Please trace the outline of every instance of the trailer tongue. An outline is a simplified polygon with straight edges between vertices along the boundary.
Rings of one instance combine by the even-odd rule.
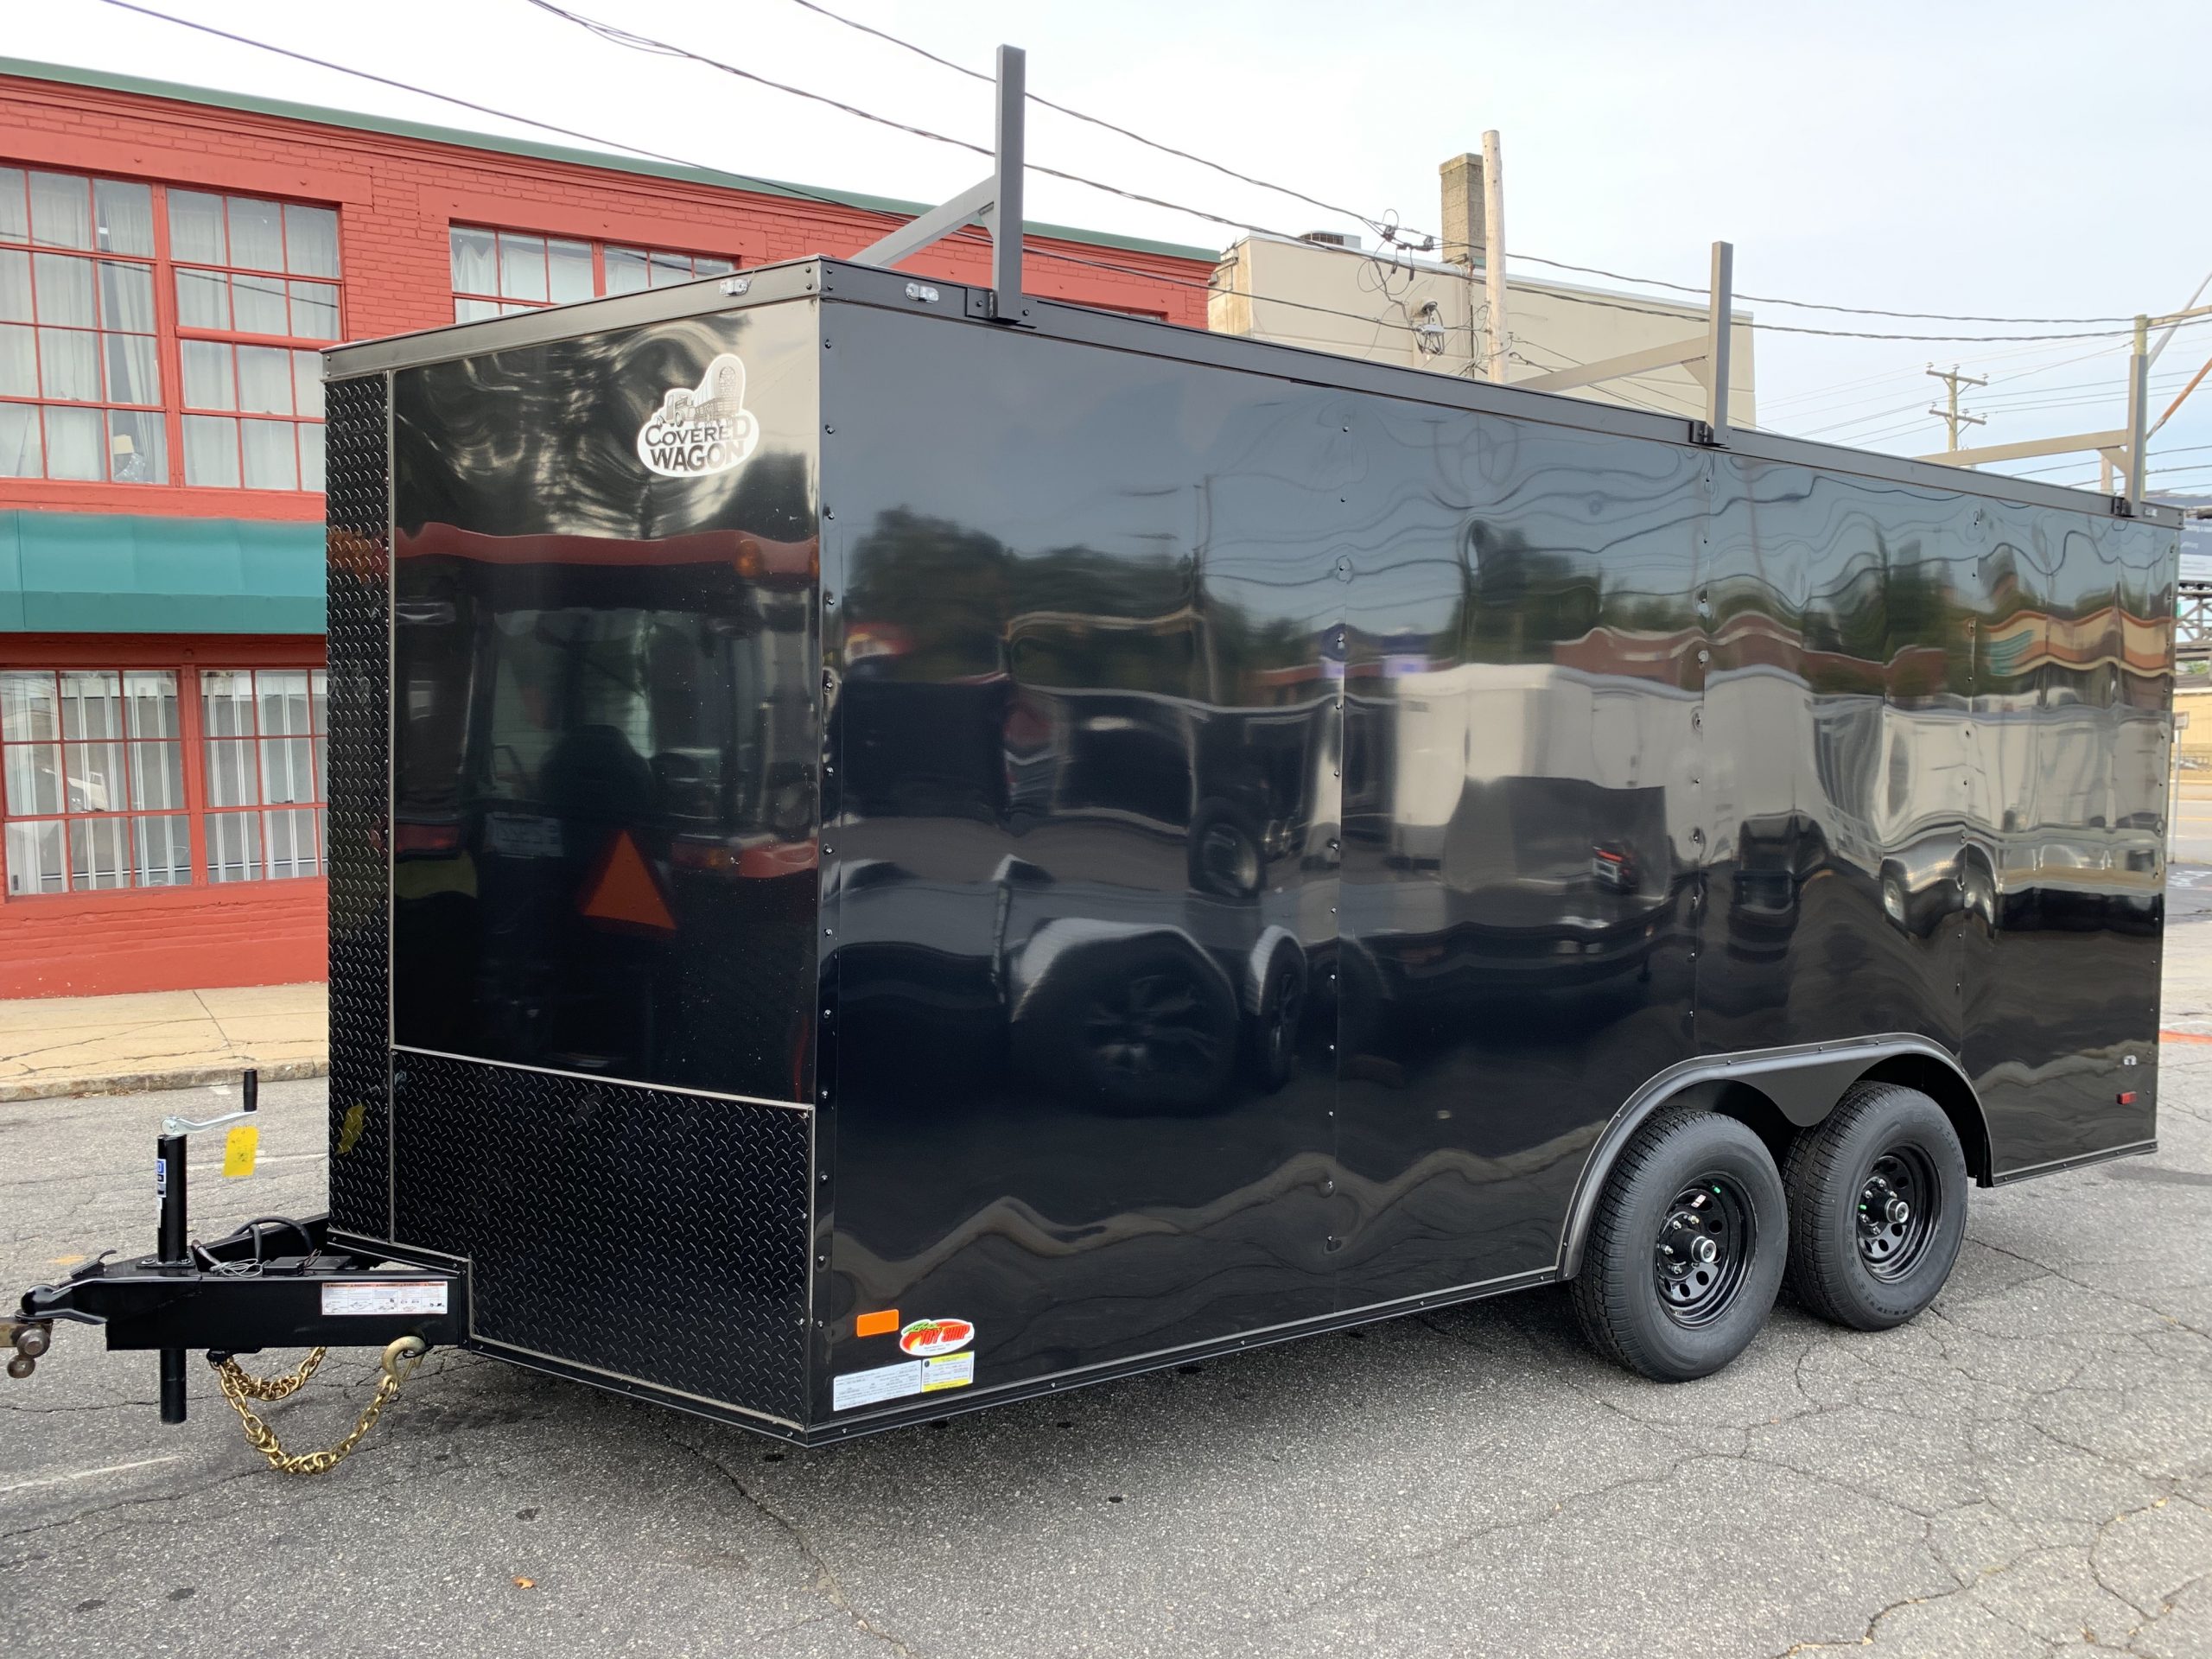
[[[188,1140],[194,1134],[231,1127],[249,1164],[257,1106],[257,1073],[243,1073],[241,1109],[198,1122],[173,1116],[165,1119],[153,1162],[159,1217],[154,1252],[130,1262],[111,1261],[111,1250],[75,1269],[65,1281],[26,1291],[12,1319],[0,1324],[0,1345],[13,1349],[9,1376],[26,1380],[48,1352],[56,1322],[98,1325],[111,1351],[154,1351],[157,1356],[161,1421],[185,1422],[187,1351],[203,1348],[251,1442],[283,1473],[322,1473],[348,1455],[431,1345],[456,1344],[465,1332],[466,1269],[392,1268],[390,1263],[330,1245],[327,1217],[260,1217],[209,1243],[192,1236],[188,1213]],[[247,1402],[286,1398],[314,1374],[328,1346],[383,1346],[383,1379],[355,1431],[328,1452],[291,1455]],[[289,1376],[271,1380],[249,1375],[237,1359],[268,1347],[304,1347],[313,1351]]]

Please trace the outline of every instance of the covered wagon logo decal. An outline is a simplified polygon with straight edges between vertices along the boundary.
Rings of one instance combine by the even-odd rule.
[[[667,390],[661,405],[641,427],[637,442],[638,456],[649,470],[662,476],[681,478],[707,476],[731,470],[744,462],[756,448],[760,433],[757,418],[742,406],[747,372],[735,354],[722,354],[712,359],[697,387],[678,386]]]
[[[899,1335],[899,1347],[907,1354],[924,1357],[950,1352],[964,1347],[974,1339],[975,1328],[969,1321],[956,1319],[917,1320],[905,1325]]]

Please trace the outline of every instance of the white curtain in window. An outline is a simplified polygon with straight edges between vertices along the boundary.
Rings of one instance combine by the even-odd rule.
[[[29,200],[31,240],[38,245],[90,250],[93,245],[89,182],[80,175],[34,172],[29,175]]]

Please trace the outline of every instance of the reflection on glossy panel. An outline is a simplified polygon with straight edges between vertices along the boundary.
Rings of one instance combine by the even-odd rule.
[[[851,1317],[878,1306],[974,1320],[993,1380],[1008,1382],[1295,1319],[1549,1270],[1587,1154],[1611,1115],[1649,1077],[1698,1055],[1907,1033],[1961,1054],[1987,1106],[1999,1173],[2149,1134],[2171,535],[2143,527],[999,332],[839,308],[825,385],[825,488],[839,515],[824,556],[835,704],[823,913],[836,1014],[836,1192],[827,1375],[871,1361]]]
[[[763,317],[686,323],[442,364],[399,376],[395,388],[394,1039],[401,1045],[614,1078],[786,1100],[804,1097],[810,1048],[815,786],[819,747],[815,639],[814,330],[806,308]],[[710,477],[660,480],[641,465],[638,434],[674,387],[685,396],[726,353],[741,353],[750,374],[742,401],[760,436],[747,464]]]
[[[836,936],[836,1160],[834,1313],[887,1305],[978,1320],[995,1381],[1329,1311],[1333,1304],[1332,1051],[1344,611],[1341,506],[1360,457],[1339,398],[1294,386],[1173,372],[1140,359],[1082,353],[1084,399],[1026,397],[1027,354],[1071,348],[855,314],[839,314],[825,388],[825,493],[838,516],[824,572],[841,571],[832,747],[842,779],[824,835],[824,934]],[[841,396],[870,363],[896,360],[900,372]],[[862,1363],[870,1348],[837,1344],[830,1369]],[[915,442],[929,430],[959,431],[956,444]]]

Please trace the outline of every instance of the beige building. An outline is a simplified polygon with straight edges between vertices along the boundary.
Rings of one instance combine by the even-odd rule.
[[[1230,247],[1217,269],[1209,304],[1209,327],[1222,332],[1468,378],[1483,378],[1489,339],[1483,259],[1479,161],[1463,156],[1444,165],[1444,223],[1448,241],[1433,255],[1363,248],[1351,238],[1325,240],[1251,236]],[[1708,325],[1705,307],[1595,288],[1517,277],[1509,280],[1504,336],[1509,383],[1535,380],[1606,359],[1680,345],[1701,347]],[[1697,365],[1677,363],[1592,385],[1550,388],[1601,401],[1700,419],[1707,396]],[[1749,312],[1732,311],[1730,423],[1738,427],[1756,424],[1753,349]]]

